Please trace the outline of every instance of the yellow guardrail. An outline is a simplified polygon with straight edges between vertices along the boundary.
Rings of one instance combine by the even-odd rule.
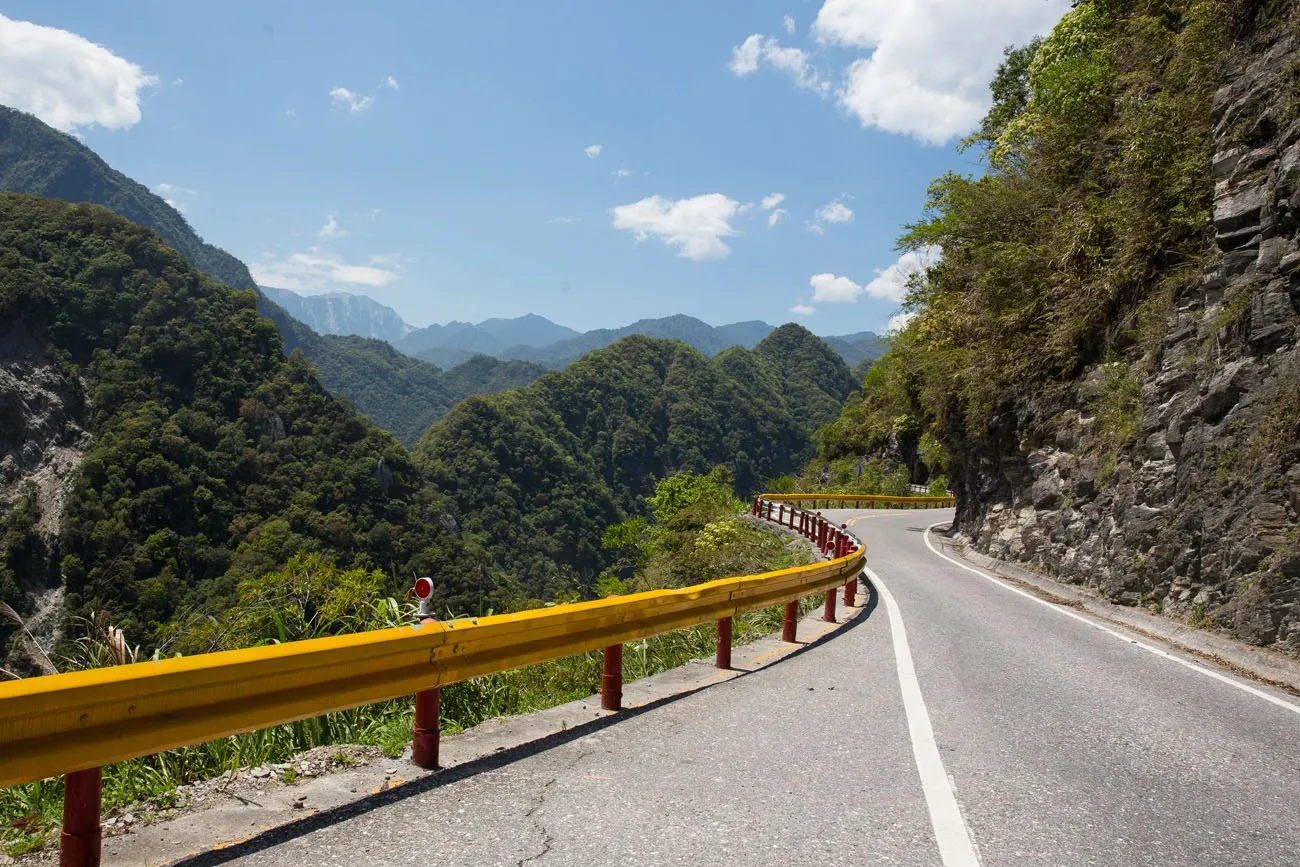
[[[806,505],[812,508],[817,508],[819,503],[825,503],[824,509],[836,506],[847,508],[870,508],[893,507],[917,509],[922,508],[948,508],[955,507],[955,496],[899,496],[877,495],[801,493],[790,494],[763,494],[762,499],[773,502]]]
[[[437,688],[472,677],[611,646],[785,602],[842,585],[862,571],[865,555],[861,549],[820,564],[696,585],[474,619],[439,622],[241,650],[149,662],[0,683],[0,786],[9,786],[51,776],[85,770],[136,757]]]

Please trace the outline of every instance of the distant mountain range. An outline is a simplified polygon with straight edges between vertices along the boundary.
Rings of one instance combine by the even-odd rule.
[[[263,293],[321,334],[362,336],[386,340],[402,352],[444,368],[454,367],[479,354],[503,359],[535,362],[551,368],[562,368],[590,351],[610,345],[623,337],[634,335],[680,340],[711,357],[732,345],[751,349],[776,328],[756,319],[714,327],[696,318],[680,314],[656,319],[643,319],[621,328],[578,332],[534,313],[514,318],[491,318],[478,323],[457,321],[420,328],[411,327],[391,308],[362,295],[339,293],[303,296],[285,289],[261,286]],[[868,331],[823,338],[852,368],[885,352],[882,339]]]

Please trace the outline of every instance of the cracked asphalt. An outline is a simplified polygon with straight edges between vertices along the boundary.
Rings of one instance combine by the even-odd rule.
[[[875,595],[866,615],[824,642],[767,668],[650,706],[505,761],[444,771],[400,795],[376,799],[308,833],[265,836],[203,857],[204,864],[307,865],[449,864],[454,865],[934,865],[942,863],[916,764],[885,607]],[[1300,716],[1078,622],[935,557],[923,545],[923,529],[951,512],[828,512],[836,521],[849,520],[868,547],[868,561],[897,600],[940,756],[980,861],[983,865],[1300,865]]]

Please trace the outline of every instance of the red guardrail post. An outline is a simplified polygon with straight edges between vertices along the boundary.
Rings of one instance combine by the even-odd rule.
[[[715,666],[719,669],[731,669],[731,663],[733,621],[730,616],[717,621],[717,639],[715,659]]]
[[[837,588],[831,588],[826,591],[823,615],[823,621],[830,623],[835,623],[836,619],[835,612],[836,608]]]
[[[792,643],[796,641],[798,610],[798,600],[794,600],[786,604],[782,630],[782,641]]]
[[[622,709],[621,705],[623,678],[622,666],[623,644],[617,644],[605,648],[603,655],[603,670],[601,690],[601,705],[604,710],[611,711],[618,711]]]
[[[440,739],[440,688],[417,692],[415,698],[415,718],[412,745],[412,762],[422,768],[430,770],[438,768]]]
[[[778,518],[777,523],[784,525],[785,505],[783,504],[779,504],[778,513]]]
[[[100,820],[102,769],[98,767],[66,774],[63,813],[63,825],[60,837],[60,867],[98,867],[101,862],[101,827]]]
[[[757,516],[759,513],[759,506],[760,498],[758,494],[754,495],[751,509],[753,515]]]
[[[855,603],[856,591],[856,577],[851,577],[844,586],[843,593],[843,603],[846,607],[851,606]],[[845,556],[856,550],[856,543],[846,533],[843,539],[843,544],[841,550],[841,556]],[[841,526],[847,531],[847,523]]]

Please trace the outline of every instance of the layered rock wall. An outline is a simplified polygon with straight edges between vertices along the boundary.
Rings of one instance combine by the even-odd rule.
[[[1294,15],[1233,50],[1213,105],[1214,222],[1217,247],[1196,283],[1173,296],[1162,344],[1143,358],[1099,365],[1063,392],[1029,400],[997,420],[981,453],[965,456],[956,482],[963,495],[959,526],[982,551],[1018,561],[1060,578],[1097,587],[1114,601],[1150,607],[1196,624],[1221,628],[1244,640],[1300,655],[1300,351],[1300,35]],[[1118,446],[1099,432],[1098,415],[1129,412],[1131,428]]]

